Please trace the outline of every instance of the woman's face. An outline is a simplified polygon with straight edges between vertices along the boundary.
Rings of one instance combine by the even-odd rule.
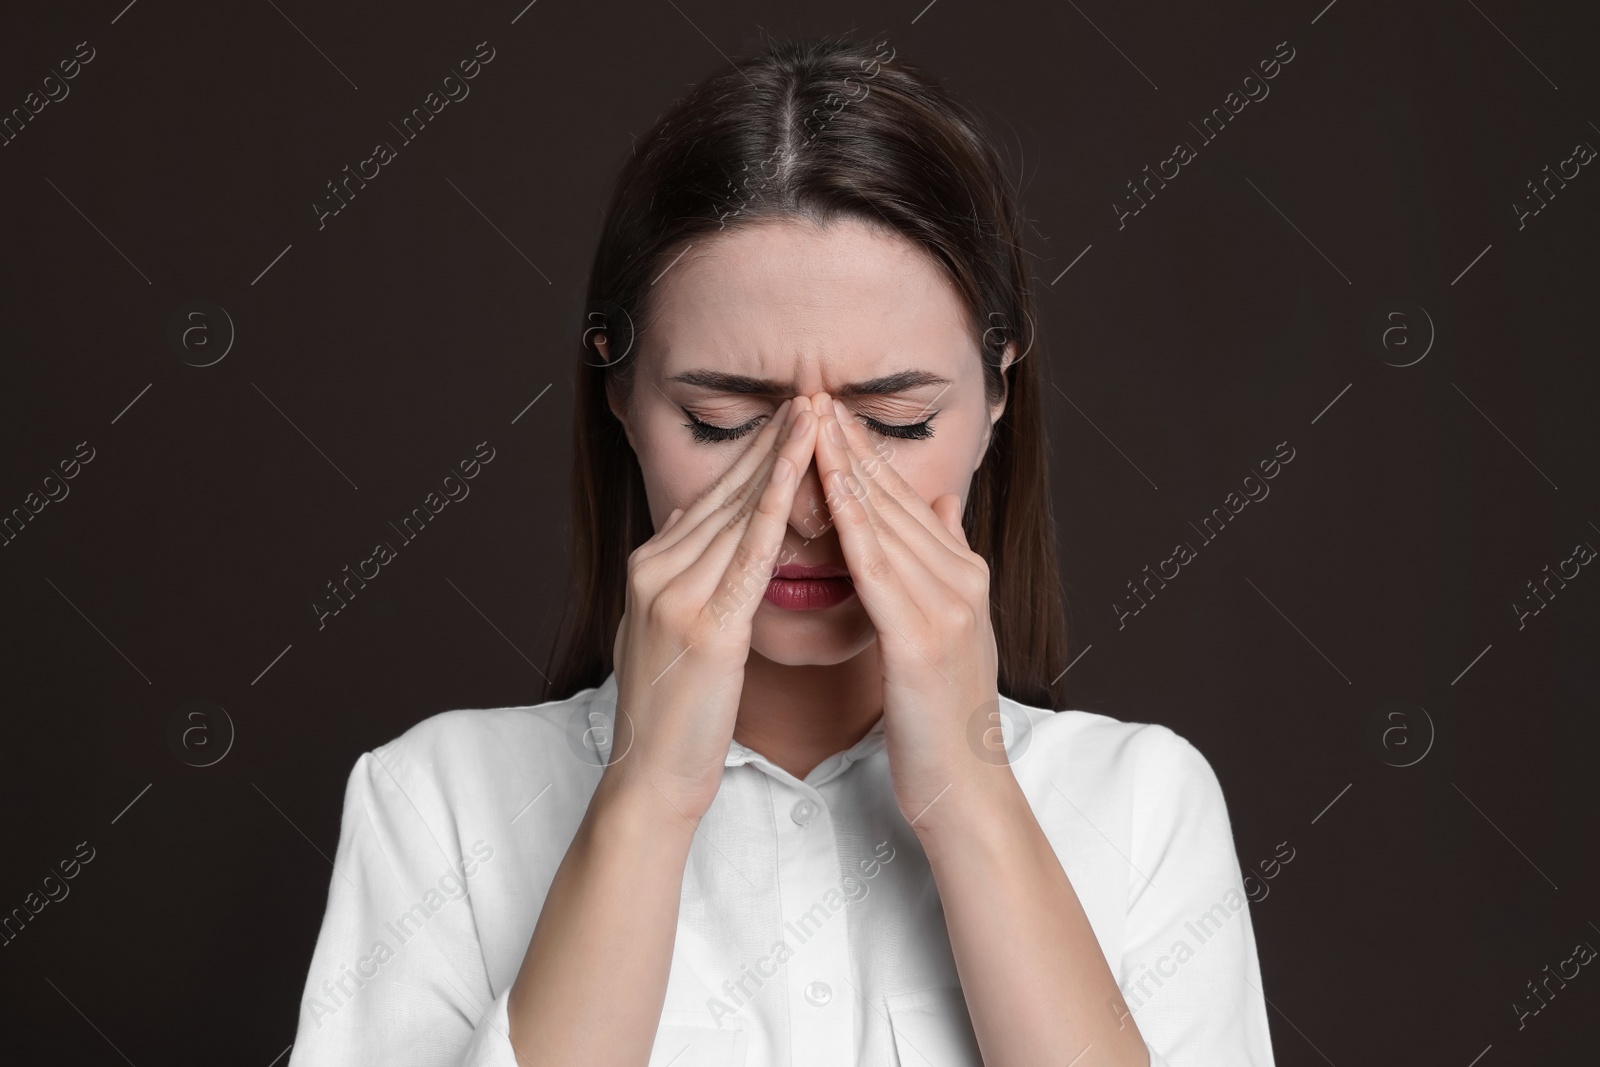
[[[953,492],[964,502],[1004,403],[987,404],[980,355],[961,296],[937,265],[909,239],[853,221],[838,221],[824,230],[802,220],[749,224],[693,244],[656,279],[657,318],[640,336],[634,389],[627,409],[613,407],[639,460],[656,529],[676,507],[686,509],[721,477],[784,399],[827,393],[864,422],[880,461],[888,463],[928,502]],[[876,635],[859,597],[818,610],[790,610],[763,599],[753,617],[752,648],[772,661],[789,665],[842,663],[867,648]],[[778,563],[847,566],[813,459],[799,482]]]

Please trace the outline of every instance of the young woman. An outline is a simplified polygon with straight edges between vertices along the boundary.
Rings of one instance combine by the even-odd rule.
[[[481,1065],[485,1067],[928,1064],[955,1067],[1267,1066],[1273,1062],[1254,940],[1222,791],[1206,759],[1171,729],[1055,707],[1067,661],[1021,219],[995,152],[968,111],[888,48],[829,41],[780,47],[709,77],[640,139],[616,186],[594,261],[577,392],[573,592],[543,704],[438,714],[361,757],[350,777],[325,922],[315,949],[291,1065]]]

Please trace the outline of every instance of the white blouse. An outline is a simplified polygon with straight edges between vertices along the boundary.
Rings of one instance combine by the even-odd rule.
[[[507,1034],[507,999],[550,885],[610,754],[617,675],[600,686],[533,707],[451,711],[433,716],[359,758],[349,778],[325,917],[314,950],[289,1067],[518,1067]],[[668,986],[650,1067],[735,1067],[739,1065],[981,1067],[930,865],[891,794],[882,718],[863,739],[798,779],[738,742],[731,743],[721,786],[689,849]],[[1252,926],[1222,790],[1206,758],[1171,729],[1074,710],[1052,712],[1001,698],[1002,738],[1025,796],[1075,888],[1156,1067],[1271,1067],[1273,1058]]]

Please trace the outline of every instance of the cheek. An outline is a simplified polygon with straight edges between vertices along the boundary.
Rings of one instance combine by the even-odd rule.
[[[738,453],[730,451],[731,445],[714,446],[692,442],[681,427],[669,419],[664,419],[646,429],[639,441],[639,460],[654,517],[659,525],[674,508],[687,508],[710,489],[734,461]]]
[[[963,433],[959,440],[935,438],[925,442],[888,440],[877,452],[917,493],[926,504],[947,493],[964,494],[971,478],[971,466],[976,447]]]

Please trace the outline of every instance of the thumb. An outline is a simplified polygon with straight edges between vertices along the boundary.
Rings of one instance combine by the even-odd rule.
[[[932,509],[955,538],[965,546],[966,540],[962,526],[962,508],[959,496],[955,494],[944,494],[933,502]]]

